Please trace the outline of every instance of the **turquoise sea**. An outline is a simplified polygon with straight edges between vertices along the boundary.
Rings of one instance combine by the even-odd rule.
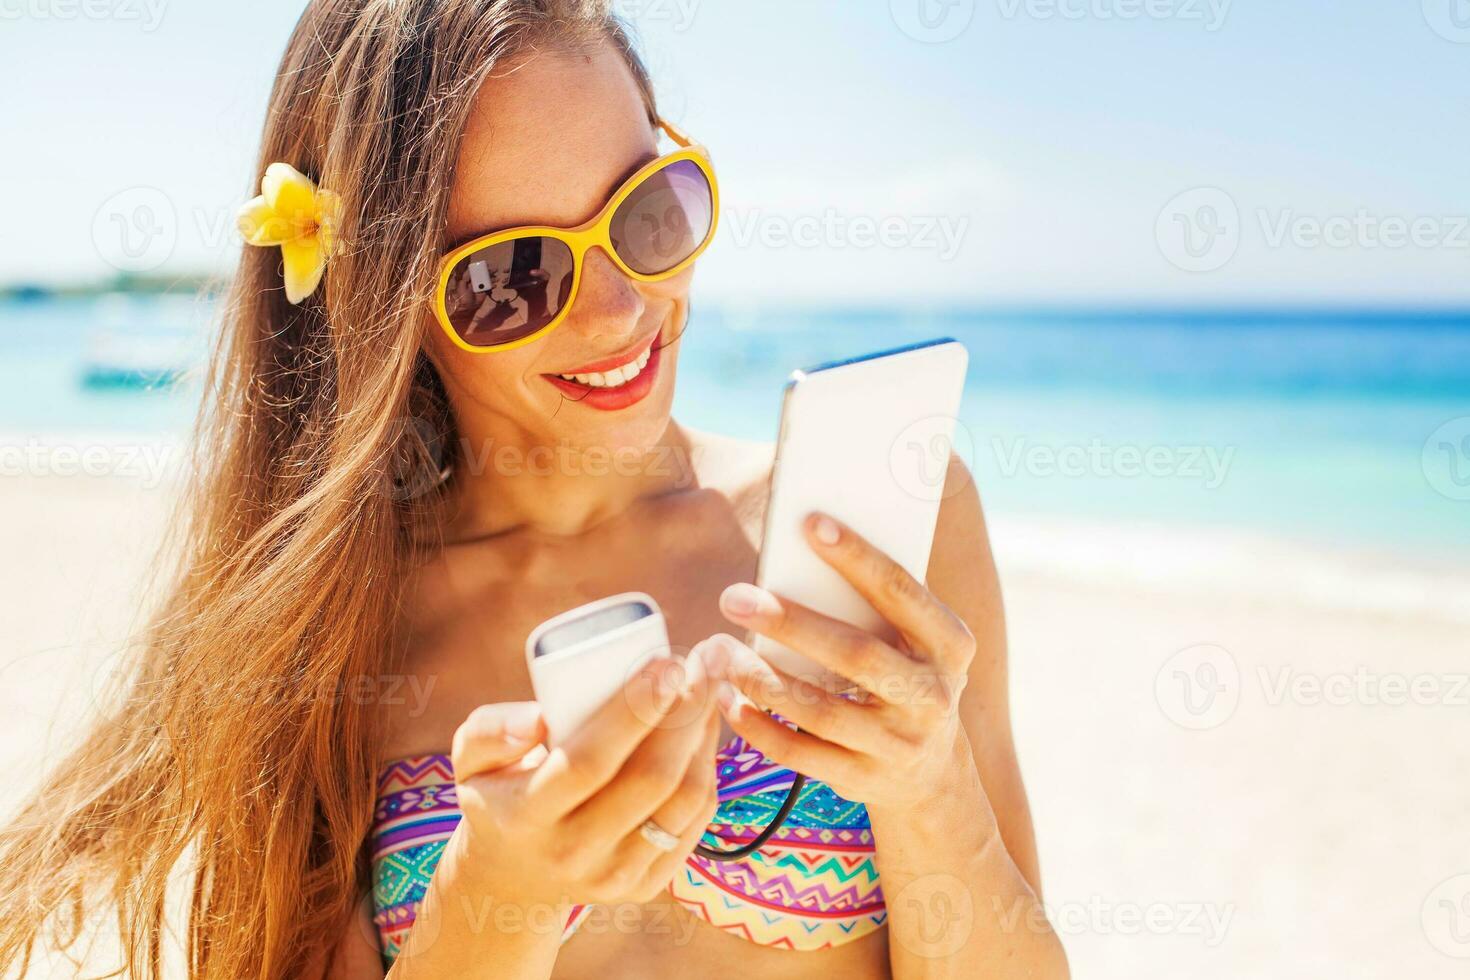
[[[937,336],[953,336],[967,344],[972,358],[960,438],[992,515],[1249,530],[1322,543],[1463,559],[1470,545],[1470,311],[1028,311],[907,315],[879,312],[738,310],[707,305],[696,308],[681,356],[677,415],[686,423],[749,438],[770,439],[775,434],[782,383],[793,368]],[[82,382],[87,363],[103,352],[175,349],[196,360],[207,345],[209,306],[202,300],[114,296],[97,299],[43,299],[0,303],[0,444],[55,434],[183,435],[199,392],[190,382],[148,390]]]

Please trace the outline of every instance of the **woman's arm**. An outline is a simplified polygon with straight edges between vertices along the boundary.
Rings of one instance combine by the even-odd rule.
[[[1011,738],[1006,693],[1004,618],[977,494],[962,466],[955,464],[930,566],[931,591],[849,529],[810,519],[807,538],[816,552],[854,585],[901,635],[896,645],[743,583],[728,590],[721,604],[731,620],[806,654],[824,666],[857,682],[866,693],[862,701],[839,699],[769,666],[742,644],[725,637],[715,666],[745,697],[799,725],[794,732],[741,698],[722,700],[733,729],[780,763],[828,782],[841,795],[868,805],[889,914],[891,960],[895,977],[1066,977],[1066,957],[1039,904],[1034,839]]]
[[[993,809],[1005,847],[1038,898],[1042,892],[1038,853],[1029,805],[1015,749],[1010,713],[1007,630],[1002,596],[979,496],[969,471],[955,458],[949,469],[946,492],[927,575],[929,590],[965,622],[975,639],[975,652],[959,711],[983,787]]]
[[[457,832],[447,845],[442,875],[437,868],[417,913],[415,924],[387,977],[393,980],[548,980],[555,966],[566,909],[556,908],[534,927],[531,915],[517,921],[517,929],[499,926],[494,909],[515,901],[486,882],[478,885],[455,874],[455,867],[464,867],[464,856],[454,860],[449,852],[463,836]]]
[[[387,975],[387,980],[431,980],[490,978],[501,980],[545,980],[552,974],[561,936],[560,928],[522,928],[511,930],[496,927],[492,906],[501,904],[505,899],[455,880],[452,861],[433,876],[416,917],[416,925]],[[385,974],[369,903],[363,902],[337,942],[327,974],[328,980],[384,980]],[[559,909],[544,918],[555,927],[565,920],[565,910]]]
[[[1009,710],[1006,631],[1003,605],[979,497],[969,473],[956,459],[951,466],[927,578],[929,590],[967,625],[974,639],[974,651],[957,711],[966,739],[957,746],[956,777],[952,784],[936,786],[933,796],[897,810],[869,807],[890,915],[890,954],[896,978],[962,975],[1006,976],[1005,968],[1038,948],[1049,968],[1036,971],[1041,976],[1067,976],[1065,957],[1040,906],[1041,884],[1034,830],[1014,745]]]

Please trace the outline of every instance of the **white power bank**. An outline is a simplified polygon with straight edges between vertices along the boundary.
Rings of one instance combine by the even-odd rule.
[[[954,340],[944,339],[795,372],[787,386],[757,577],[759,586],[858,627],[887,636],[892,632],[872,607],[839,574],[818,557],[807,542],[801,525],[812,511],[825,511],[856,531],[924,582],[940,507],[968,360],[966,349]],[[836,690],[853,686],[799,653],[758,635],[753,648],[778,668]]]
[[[533,688],[545,721],[550,746],[563,742],[612,697],[617,696],[637,670],[651,658],[670,651],[665,620],[656,602],[647,594],[630,592],[595,601],[557,615],[534,628],[526,640],[526,655]]]

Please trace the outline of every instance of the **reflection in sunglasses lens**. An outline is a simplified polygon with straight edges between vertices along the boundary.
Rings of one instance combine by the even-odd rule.
[[[491,346],[511,342],[537,332],[553,320],[564,305],[571,291],[573,266],[572,253],[566,244],[551,238],[532,236],[495,244],[476,251],[461,259],[452,270],[446,286],[445,307],[454,330],[464,341],[476,346]]]

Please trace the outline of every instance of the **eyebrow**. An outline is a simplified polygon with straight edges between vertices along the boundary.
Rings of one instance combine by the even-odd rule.
[[[615,193],[640,170],[662,155],[655,149],[640,154],[635,162],[618,175],[606,190],[595,213],[600,213]],[[544,222],[518,222],[517,224],[480,229],[441,246],[442,250],[449,251],[462,246],[477,239],[518,227],[576,227],[583,222],[568,226],[559,226]]]

